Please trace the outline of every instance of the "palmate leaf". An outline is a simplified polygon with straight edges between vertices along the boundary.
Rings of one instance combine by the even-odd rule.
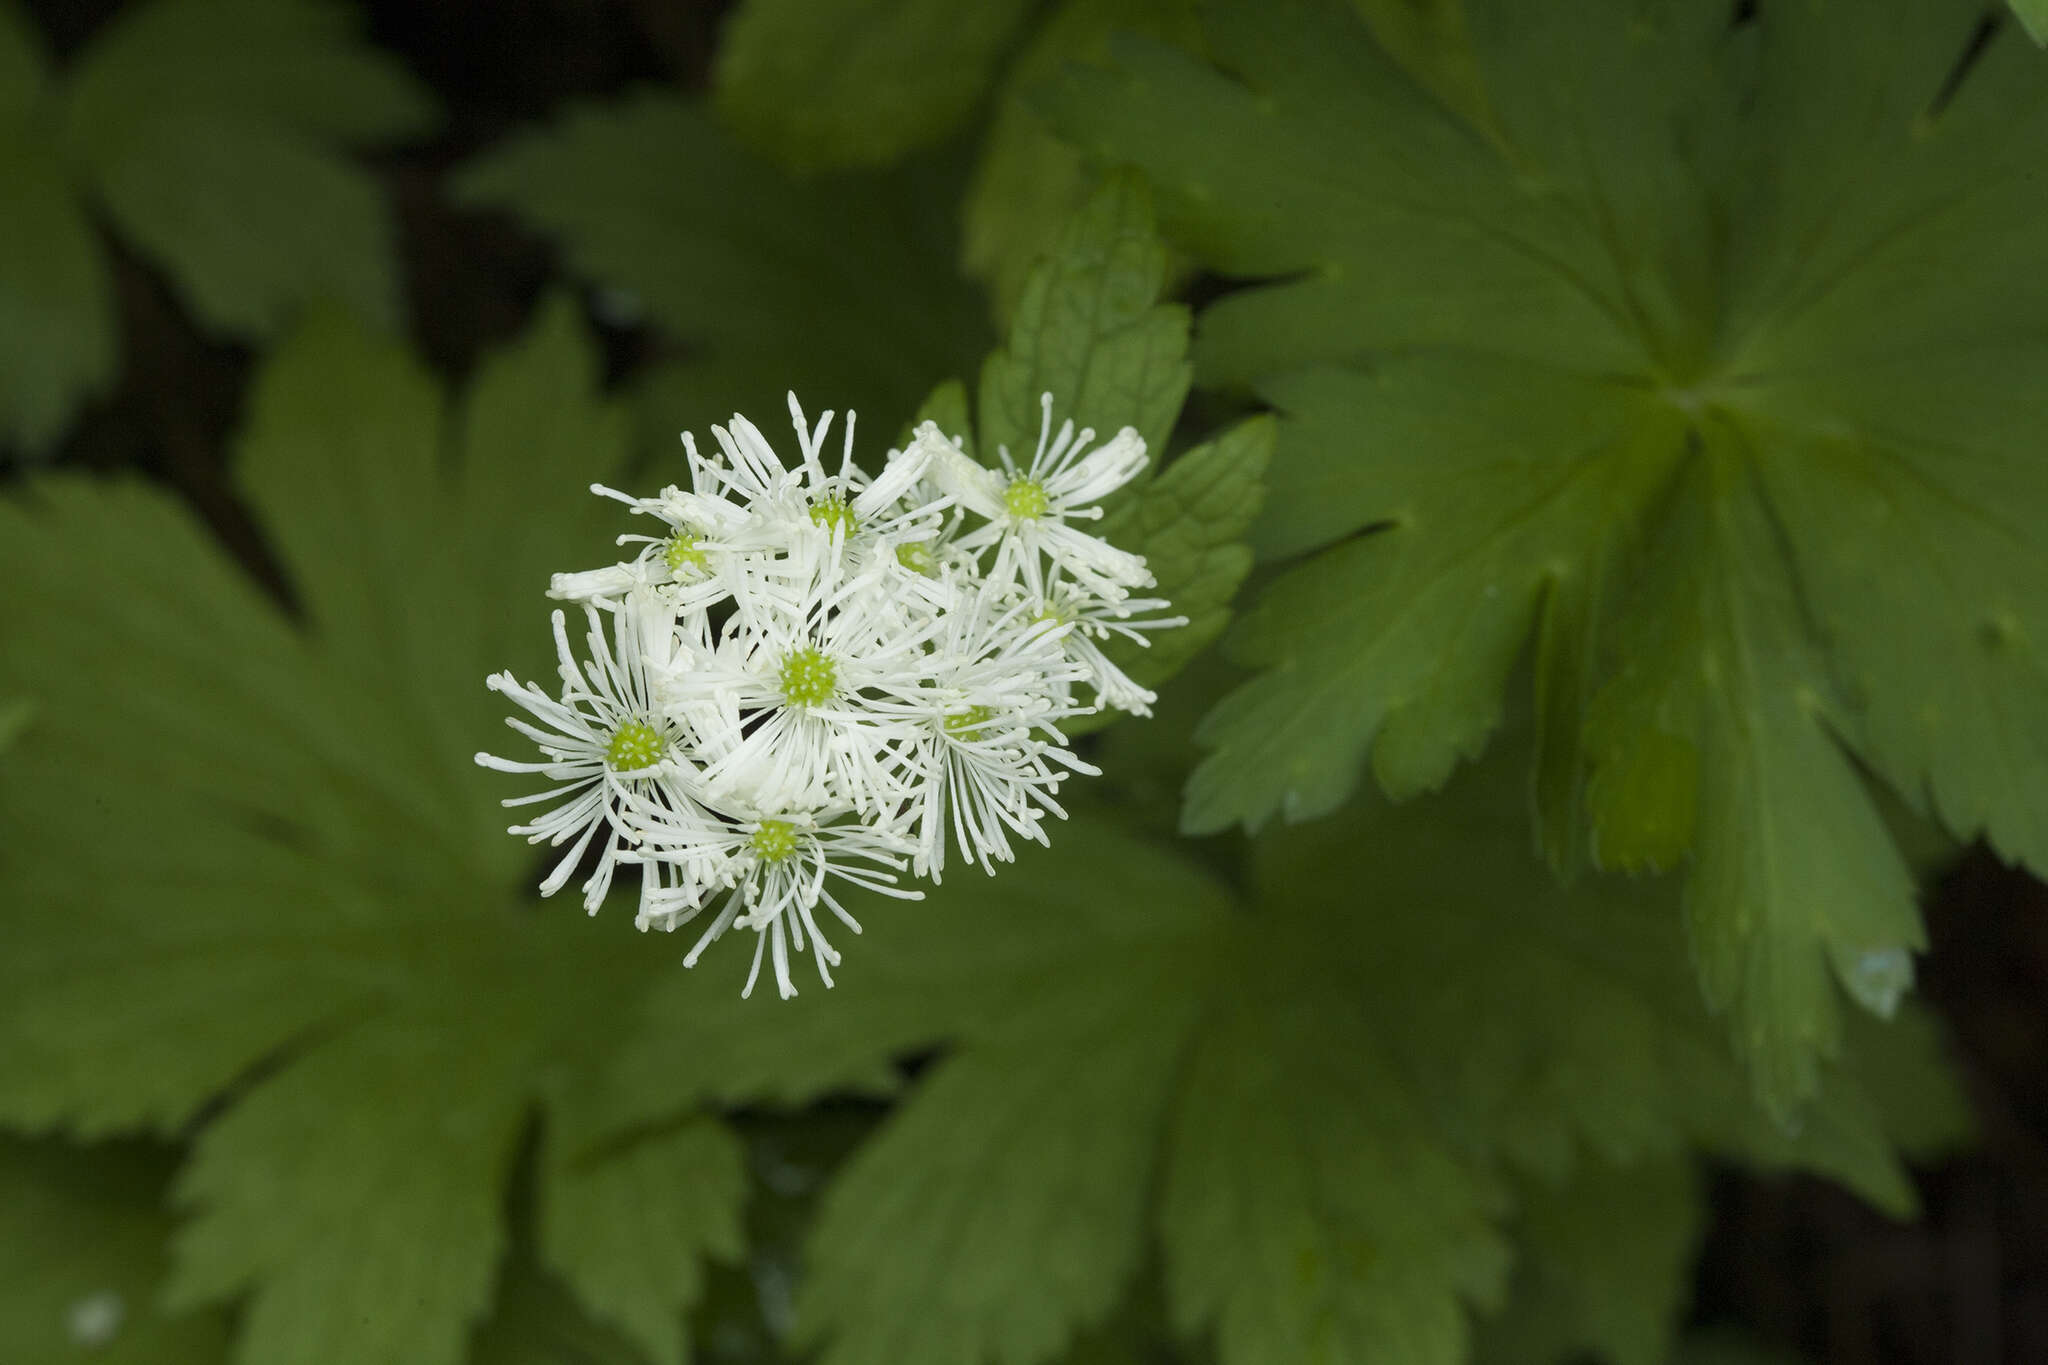
[[[1636,0],[1544,10],[1492,0],[1462,6],[1497,136],[1480,135],[1399,74],[1356,17],[1334,2],[1216,6],[1207,35],[1230,75],[1158,45],[1127,43],[1118,73],[1077,69],[1046,97],[1062,126],[1088,147],[1151,173],[1177,237],[1222,273],[1283,280],[1227,295],[1203,314],[1197,367],[1209,383],[1256,386],[1284,419],[1259,546],[1271,558],[1302,556],[1246,618],[1236,653],[1260,673],[1211,713],[1198,738],[1213,751],[1188,785],[1185,826],[1196,832],[1325,814],[1347,797],[1366,757],[1390,794],[1429,789],[1488,742],[1514,664],[1533,637],[1541,735],[1533,781],[1539,833],[1556,866],[1693,864],[1688,904],[1709,997],[1726,1008],[1765,1095],[1782,1112],[1806,1097],[1842,1029],[1828,972],[1874,1009],[1896,1000],[1921,940],[1909,885],[1843,748],[1963,838],[1984,834],[2005,856],[2048,867],[2048,559],[2035,523],[2048,495],[2035,441],[2048,416],[2039,238],[2048,92],[2039,54],[2000,31],[1949,93],[1945,87],[1980,18],[1970,0],[1889,3],[1849,24],[1822,4],[1765,5],[1737,24],[1723,7]]]
[[[530,854],[502,833],[499,786],[468,757],[502,732],[484,673],[508,663],[526,677],[546,672],[538,596],[551,569],[602,558],[609,548],[589,481],[614,477],[629,443],[625,416],[596,395],[596,359],[569,309],[555,305],[519,344],[483,365],[451,421],[437,387],[402,353],[335,315],[307,325],[267,365],[256,386],[236,473],[287,571],[303,626],[267,602],[167,496],[138,484],[58,477],[30,481],[0,508],[0,575],[20,588],[0,610],[0,688],[37,697],[38,718],[11,752],[0,792],[0,913],[9,949],[0,965],[0,1122],[90,1133],[200,1126],[176,1195],[187,1211],[170,1290],[181,1304],[243,1299],[235,1359],[246,1362],[457,1362],[490,1297],[501,1249],[505,1178],[535,1110],[567,1133],[586,1131],[579,1086],[613,1038],[601,1021],[632,1002],[663,964],[622,920],[529,905]],[[546,1166],[548,1261],[589,1298],[589,1311],[678,1360],[673,1315],[696,1294],[698,1253],[728,1254],[741,1185],[696,1146],[674,1142],[633,1149],[622,1170]],[[630,1195],[649,1219],[638,1245],[592,1235]],[[615,1267],[638,1252],[650,1258],[632,1278]],[[120,857],[82,871],[117,839]]]
[[[632,296],[661,330],[693,347],[687,358],[660,365],[644,380],[643,418],[657,451],[674,453],[677,432],[723,421],[738,409],[768,427],[792,388],[810,410],[853,408],[869,431],[891,432],[935,381],[987,346],[980,300],[953,267],[948,221],[930,207],[956,198],[956,174],[946,166],[913,165],[886,176],[792,178],[735,145],[696,105],[673,95],[645,92],[614,103],[573,108],[554,126],[512,139],[460,170],[454,187],[460,201],[509,211],[557,240],[576,273]]]
[[[346,150],[416,135],[432,123],[432,102],[414,80],[356,40],[349,10],[328,0],[160,0],[128,10],[98,34],[60,80],[47,70],[29,21],[12,0],[0,0],[0,208],[11,229],[0,243],[0,444],[39,454],[54,444],[80,402],[104,387],[112,373],[115,327],[107,269],[87,207],[98,207],[121,237],[160,267],[208,330],[236,338],[271,337],[314,300],[337,301],[378,322],[395,323],[400,307],[387,212],[370,177],[347,162]]]
[[[782,1040],[790,1048],[848,1049],[853,1034],[884,1050],[948,1036],[959,1041],[827,1190],[798,1313],[828,1362],[997,1360],[1014,1365],[1052,1359],[1070,1333],[1100,1321],[1143,1255],[1146,1223],[1157,1229],[1173,1321],[1190,1337],[1214,1334],[1224,1365],[1286,1359],[1455,1361],[1464,1358],[1467,1306],[1497,1303],[1507,1270],[1510,1193],[1522,1182],[1570,1182],[1589,1161],[1677,1164],[1699,1149],[1830,1172],[1896,1212],[1912,1204],[1893,1144],[1890,1065],[1904,1058],[1919,1109],[1953,1123],[1961,1102],[1915,1032],[1856,1041],[1854,1070],[1833,1071],[1805,1131],[1789,1136],[1745,1103],[1743,1074],[1722,1032],[1690,991],[1679,924],[1626,885],[1558,891],[1526,850],[1516,763],[1494,761],[1441,797],[1401,807],[1368,806],[1268,841],[1248,907],[1194,869],[1095,815],[994,882],[952,881],[923,905],[876,909],[861,973],[848,973],[818,1016],[839,1026]],[[1569,1264],[1599,1339],[1636,1343],[1669,1329],[1662,1311],[1616,1304],[1598,1248]],[[686,1030],[700,1022],[664,990],[647,1030]],[[1689,1214],[1676,1229],[1645,1229],[1684,1246]],[[921,1028],[906,1024],[909,1000],[925,1010]]]

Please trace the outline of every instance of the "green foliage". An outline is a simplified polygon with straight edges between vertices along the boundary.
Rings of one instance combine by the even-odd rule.
[[[1200,25],[1194,0],[1066,0],[1045,18],[1005,74],[962,208],[962,260],[967,270],[988,284],[998,317],[1011,317],[1031,266],[1052,246],[1069,216],[1084,202],[1092,183],[1080,156],[1057,137],[1030,100],[1029,93],[1071,61],[1106,61],[1112,33],[1137,33],[1195,49],[1200,45]]]
[[[401,314],[386,208],[368,176],[348,163],[346,150],[416,135],[433,120],[428,95],[391,62],[358,43],[348,11],[322,0],[155,0],[125,13],[95,38],[60,81],[49,69],[30,21],[13,0],[0,0],[0,215],[10,226],[0,244],[0,444],[40,454],[56,442],[79,405],[111,381],[116,346],[112,286],[88,205],[169,278],[208,330],[241,340],[272,337],[310,301],[333,300],[385,325]]]
[[[576,1132],[581,1076],[610,1039],[594,1024],[634,997],[659,964],[615,917],[598,924],[524,903],[530,869],[468,757],[498,729],[484,673],[509,660],[530,676],[546,657],[533,606],[550,570],[603,555],[606,539],[584,486],[617,470],[628,440],[623,416],[595,395],[595,359],[567,309],[553,306],[521,343],[484,365],[450,422],[437,386],[400,352],[335,316],[309,323],[268,364],[256,388],[238,470],[249,504],[273,536],[305,624],[297,627],[232,568],[169,497],[128,480],[37,479],[0,508],[0,577],[23,587],[0,608],[0,686],[46,698],[0,783],[0,911],[10,949],[0,967],[0,1121],[91,1134],[141,1126],[173,1132],[233,1096],[202,1128],[177,1192],[188,1211],[169,1292],[187,1304],[246,1295],[235,1359],[248,1362],[456,1362],[489,1297],[501,1248],[505,1175],[535,1107]],[[739,1186],[715,1136],[637,1149],[615,1172],[547,1167],[548,1257],[603,1317],[679,1358],[668,1317],[697,1292],[696,1253],[729,1254]],[[592,1231],[629,1198],[643,1206],[642,1233]],[[83,878],[73,858],[114,836],[121,858]],[[617,1263],[641,1251],[661,1258],[628,1279]]]
[[[2036,43],[2048,43],[2048,4],[2041,0],[2010,0],[2011,10]]]
[[[227,1359],[228,1324],[224,1314],[210,1311],[181,1317],[165,1313],[156,1300],[165,1269],[164,1238],[169,1221],[162,1208],[162,1189],[171,1164],[164,1152],[134,1144],[82,1150],[53,1143],[0,1138],[0,1339],[11,1359],[59,1365],[89,1361],[99,1365],[219,1365]]]
[[[669,94],[643,93],[613,104],[574,109],[552,128],[513,138],[460,171],[454,189],[463,202],[505,209],[558,240],[573,271],[632,296],[656,324],[693,347],[688,358],[658,366],[643,383],[651,443],[664,454],[675,450],[676,432],[724,420],[736,410],[764,420],[784,411],[784,392],[793,388],[809,408],[853,409],[890,432],[932,383],[986,346],[980,302],[955,273],[945,219],[930,209],[954,196],[956,176],[945,167],[913,166],[885,177],[793,179],[736,148],[696,107]]]
[[[742,1150],[730,1132],[715,1122],[698,1121],[582,1163],[568,1160],[558,1144],[551,1144],[542,1178],[541,1246],[546,1259],[598,1315],[614,1322],[645,1350],[656,1365],[679,1365],[688,1358],[681,1317],[703,1290],[699,1266],[706,1255],[733,1262],[743,1255],[739,1215],[747,1189]]]
[[[1120,638],[1105,643],[1105,652],[1140,684],[1153,687],[1166,681],[1225,629],[1237,590],[1252,567],[1252,552],[1243,539],[1260,506],[1273,443],[1273,425],[1268,418],[1251,418],[1178,457],[1135,498],[1123,502],[1102,528],[1110,542],[1142,552],[1174,612],[1187,618],[1186,626],[1157,634],[1146,648]]]
[[[718,108],[733,125],[789,165],[805,168],[889,164],[908,151],[943,139],[979,102],[1004,48],[1031,7],[1026,0],[991,0],[966,6],[931,0],[745,0],[726,23],[714,76]]]
[[[1128,175],[1109,179],[1067,223],[1053,249],[1028,276],[1005,346],[990,356],[981,370],[977,439],[985,461],[1001,446],[1022,461],[1037,447],[1043,420],[1041,394],[1053,393],[1059,417],[1107,436],[1126,425],[1136,428],[1157,460],[1186,396],[1192,373],[1187,361],[1188,315],[1184,306],[1158,302],[1165,283],[1166,255],[1154,226],[1150,193],[1140,179]]]
[[[35,714],[35,704],[26,698],[10,701],[0,702],[0,753],[4,751],[32,722]]]
[[[1281,281],[1232,292],[1204,313],[1197,372],[1212,385],[1251,385],[1284,415],[1259,544],[1272,559],[1306,557],[1275,579],[1236,637],[1236,656],[1261,672],[1209,715],[1198,738],[1213,751],[1188,785],[1185,826],[1195,832],[1326,814],[1348,795],[1364,758],[1396,797],[1435,787],[1488,742],[1524,643],[1536,639],[1537,825],[1556,865],[1665,866],[1692,852],[1688,907],[1708,998],[1725,1009],[1766,1099],[1782,1113],[1809,1096],[1842,1031],[1829,972],[1864,1006],[1886,1010],[1906,985],[1921,937],[1907,879],[1849,755],[1966,838],[1982,833],[2006,856],[2048,867],[2047,558],[2027,525],[2048,501],[2033,443],[2044,422],[2043,276],[2032,267],[2048,94],[2038,55],[1997,34],[1952,95],[1936,101],[1979,16],[1973,2],[1895,3],[1849,26],[1816,5],[1768,6],[1735,31],[1721,8],[1665,1],[1544,11],[1494,0],[1462,6],[1496,135],[1482,135],[1401,74],[1352,14],[1329,2],[1218,6],[1207,35],[1230,75],[1154,43],[1124,44],[1118,73],[1078,68],[1046,97],[1064,128],[1106,158],[1138,162],[1159,184],[1175,236],[1219,272]]]
[[[985,462],[1000,448],[1022,461],[1036,448],[1045,418],[1039,395],[1055,395],[1055,421],[1068,418],[1105,436],[1128,424],[1142,435],[1158,469],[1190,382],[1187,311],[1158,301],[1165,284],[1166,255],[1155,230],[1149,191],[1134,175],[1110,175],[1063,227],[1054,249],[1038,262],[1024,283],[1005,348],[992,353],[982,368],[974,443]],[[1144,555],[1158,582],[1157,590],[1190,624],[1158,635],[1148,649],[1115,639],[1105,649],[1143,686],[1162,684],[1224,630],[1237,589],[1251,569],[1251,551],[1242,541],[1258,509],[1273,441],[1271,422],[1254,418],[1181,455],[1161,472],[1114,497],[1102,531],[1114,544]],[[942,388],[928,402],[937,414],[965,422],[964,393]]]
[[[962,1040],[833,1183],[813,1240],[800,1317],[834,1361],[1048,1360],[1073,1330],[1100,1321],[1134,1273],[1148,1219],[1160,1240],[1174,1322],[1190,1337],[1213,1330],[1225,1365],[1283,1358],[1462,1360],[1466,1327],[1460,1304],[1491,1305],[1504,1288],[1510,1187],[1531,1188],[1521,1222],[1547,1273],[1564,1278],[1586,1339],[1634,1360],[1663,1336],[1693,1218],[1680,1197],[1638,1200],[1643,1250],[1626,1255],[1587,1242],[1592,1216],[1571,1223],[1569,1190],[1619,1180],[1587,1162],[1625,1162],[1675,1182],[1684,1153],[1700,1148],[1826,1171],[1899,1212],[1911,1203],[1878,1090],[1920,1086],[1912,1106],[1953,1123],[1961,1101],[1938,1069],[1892,1078],[1933,1064],[1924,1032],[1860,1041],[1853,1060],[1885,1080],[1838,1070],[1800,1135],[1784,1133],[1745,1105],[1740,1065],[1691,991],[1677,919],[1625,887],[1555,890],[1525,849],[1514,763],[1494,761],[1443,798],[1362,809],[1263,842],[1248,904],[1095,812],[994,883],[949,884],[921,906],[874,911],[862,969],[815,1005],[809,992],[774,1019],[784,1049],[849,1053],[849,1034],[889,1050],[944,1036]],[[619,1083],[639,1094],[695,1054],[724,1051],[714,1012],[681,984],[659,989]],[[670,1098],[690,1102],[728,1062],[702,1059]],[[1613,1278],[1630,1273],[1663,1289],[1639,1304]]]
[[[1705,1220],[1698,1175],[1690,1162],[1663,1157],[1625,1167],[1586,1164],[1566,1183],[1525,1182],[1517,1231],[1521,1257],[1513,1296],[1506,1311],[1482,1325],[1474,1358],[1486,1365],[1559,1365],[1591,1354],[1611,1365],[1661,1365],[1670,1357],[1673,1339],[1689,1295],[1692,1257]]]

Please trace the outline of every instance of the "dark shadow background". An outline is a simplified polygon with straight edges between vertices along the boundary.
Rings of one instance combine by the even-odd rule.
[[[1929,887],[1927,913],[1932,949],[1921,965],[1922,992],[1949,1024],[1957,1065],[1978,1111],[1979,1147],[1921,1175],[1926,1214],[1918,1225],[1896,1225],[1825,1182],[1720,1173],[1713,1188],[1714,1220],[1697,1270],[1694,1321],[1742,1325],[1759,1340],[1842,1365],[2037,1365],[2048,1360],[2048,888],[1979,851],[1968,854]],[[448,168],[572,98],[653,82],[702,89],[726,4],[682,0],[361,0],[371,38],[435,88],[446,118],[434,140],[371,159],[397,211],[413,341],[443,373],[464,374],[480,351],[515,334],[544,286],[559,278],[551,249],[498,218],[453,208],[439,188]],[[140,468],[176,487],[273,590],[283,584],[228,487],[224,469],[253,354],[201,336],[151,269],[113,243],[123,360],[116,388],[88,406],[61,449],[59,463],[90,468]],[[120,0],[26,0],[61,62],[123,5]],[[616,374],[648,354],[655,340],[594,318]]]

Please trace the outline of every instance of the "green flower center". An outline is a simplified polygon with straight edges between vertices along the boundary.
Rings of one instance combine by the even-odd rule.
[[[661,733],[645,723],[630,722],[616,729],[606,749],[606,759],[610,768],[617,772],[633,772],[654,766],[664,755],[667,745]]]
[[[778,863],[788,858],[796,851],[798,840],[794,825],[782,820],[768,819],[760,822],[751,837],[750,844],[755,853],[765,862]]]
[[[858,529],[857,515],[843,497],[833,494],[815,501],[809,508],[810,519],[817,525],[845,538],[851,538]]]
[[[925,577],[935,577],[937,572],[937,559],[927,545],[921,542],[910,542],[897,547],[896,556],[900,565]]]
[[[701,569],[707,566],[708,559],[707,552],[701,548],[701,538],[696,532],[686,529],[678,529],[665,545],[662,558],[665,565],[671,574],[681,574],[686,568]]]
[[[942,723],[947,734],[957,739],[970,742],[979,739],[981,728],[992,718],[993,712],[989,707],[976,705],[956,714],[947,715]]]
[[[1005,510],[1013,518],[1021,520],[1035,519],[1044,516],[1049,509],[1049,498],[1043,485],[1035,480],[1021,477],[1012,480],[1005,491],[1003,499]]]
[[[807,646],[785,655],[780,672],[780,684],[786,703],[799,706],[817,706],[831,699],[837,691],[837,673],[835,660],[815,647]]]

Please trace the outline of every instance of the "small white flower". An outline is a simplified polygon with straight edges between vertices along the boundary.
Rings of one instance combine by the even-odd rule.
[[[583,885],[585,907],[594,914],[608,891],[623,841],[631,837],[620,821],[620,808],[634,795],[672,805],[687,805],[690,799],[674,779],[680,730],[654,709],[647,681],[648,631],[664,628],[642,610],[622,610],[613,616],[616,648],[608,644],[597,607],[586,607],[590,663],[579,663],[571,648],[562,611],[552,615],[562,689],[559,699],[507,672],[491,676],[486,684],[521,705],[539,724],[508,717],[507,724],[534,742],[545,757],[540,762],[522,762],[478,752],[475,762],[498,771],[537,774],[558,785],[531,795],[503,800],[506,808],[559,802],[530,824],[512,826],[508,832],[557,847],[575,840],[541,885],[542,896],[552,895],[564,885],[600,831],[606,832],[596,870]]]
[[[778,816],[748,815],[729,820],[683,816],[646,828],[638,860],[657,859],[678,848],[695,858],[709,851],[724,858],[730,889],[709,925],[683,960],[692,968],[707,947],[736,925],[758,935],[753,962],[741,996],[751,995],[765,954],[772,957],[779,995],[786,1000],[797,993],[789,968],[789,954],[810,948],[821,980],[828,988],[833,984],[830,969],[842,960],[821,932],[815,913],[821,903],[854,934],[862,928],[833,894],[832,879],[901,899],[922,899],[922,891],[897,887],[895,872],[904,869],[910,843],[896,832],[856,822],[848,809],[784,813]],[[705,907],[700,898],[655,894],[644,914],[650,923],[669,931],[694,919]]]
[[[1048,579],[1046,596],[1035,604],[1040,618],[1070,626],[1063,639],[1068,657],[1080,664],[1100,704],[1147,717],[1156,694],[1142,687],[1109,658],[1099,643],[1116,635],[1141,647],[1151,647],[1146,632],[1186,626],[1188,617],[1149,615],[1170,608],[1165,598],[1104,600],[1055,574]]]
[[[1038,447],[1029,466],[1020,469],[1006,448],[999,448],[1000,470],[979,467],[957,450],[934,461],[934,479],[967,509],[987,518],[987,524],[959,540],[961,549],[996,548],[996,558],[988,577],[1002,583],[1018,575],[1033,595],[1044,596],[1043,560],[1062,570],[1100,596],[1115,599],[1154,582],[1143,560],[1067,523],[1102,517],[1099,501],[1134,478],[1146,466],[1146,447],[1134,428],[1124,427],[1107,444],[1083,455],[1095,432],[1085,428],[1076,433],[1071,419],[1051,431],[1052,395],[1042,395],[1042,427]]]
[[[1070,686],[1087,675],[1063,650],[1066,628],[1039,619],[1024,602],[998,610],[999,594],[986,587],[951,611],[933,653],[933,683],[920,702],[916,764],[920,779],[914,812],[917,841],[914,871],[941,881],[949,826],[962,855],[992,873],[992,862],[1014,860],[1009,834],[1047,844],[1040,822],[1046,813],[1066,818],[1054,795],[1071,771],[1097,771],[1065,749],[1058,722],[1094,708],[1068,704]]]

